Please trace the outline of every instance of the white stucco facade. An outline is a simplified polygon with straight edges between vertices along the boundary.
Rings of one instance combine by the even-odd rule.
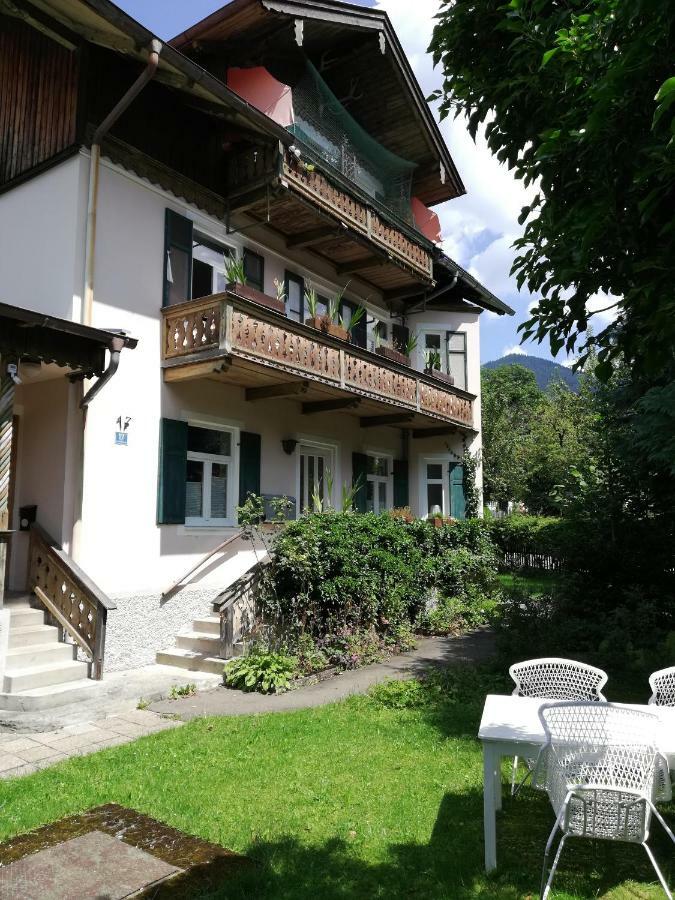
[[[478,397],[473,403],[476,434],[417,439],[394,427],[360,428],[358,417],[343,412],[302,415],[300,401],[286,398],[246,402],[243,388],[204,379],[167,385],[162,378],[161,343],[165,208],[192,219],[196,230],[212,241],[239,251],[245,246],[265,256],[265,292],[274,295],[274,279],[283,280],[286,268],[309,278],[320,292],[336,291],[340,286],[299,251],[291,261],[278,243],[262,246],[247,236],[226,234],[224,224],[104,159],[101,165],[97,223],[93,312],[91,326],[124,330],[138,339],[137,349],[123,351],[119,370],[90,406],[84,418],[77,409],[78,385],[70,386],[60,373],[51,381],[28,382],[17,391],[20,457],[16,482],[15,509],[29,503],[38,505],[38,519],[119,608],[109,617],[106,669],[123,668],[152,661],[156,650],[169,645],[173,635],[197,615],[207,612],[218,593],[251,563],[247,557],[225,553],[211,560],[175,597],[163,602],[162,591],[235,529],[225,526],[157,525],[157,503],[160,421],[166,418],[231,429],[234,442],[243,430],[261,435],[261,493],[298,497],[298,452],[285,453],[281,439],[295,439],[300,446],[319,447],[330,461],[337,507],[342,486],[352,483],[352,453],[367,453],[393,460],[409,459],[409,503],[414,514],[426,514],[423,470],[427,460],[460,459],[465,447],[475,454],[480,452],[479,312],[418,312],[407,319],[411,332],[434,328],[466,334],[466,389]],[[83,294],[89,157],[83,152],[0,197],[0,300],[80,322]],[[25,576],[27,537],[19,535],[12,556],[10,585],[20,587]],[[350,297],[377,306],[372,289],[354,280],[350,285]],[[128,444],[115,444],[115,433],[125,429]],[[392,505],[392,484],[388,486],[388,505]]]

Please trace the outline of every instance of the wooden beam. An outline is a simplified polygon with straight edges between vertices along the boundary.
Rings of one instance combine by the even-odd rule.
[[[230,367],[229,361],[216,360],[211,361],[199,362],[186,365],[173,367],[164,369],[164,381],[167,383],[173,383],[200,378],[206,378],[213,374],[227,372]]]
[[[321,242],[329,238],[339,237],[347,228],[340,229],[339,227],[323,226],[290,235],[286,240],[286,245],[288,249],[307,247]]]
[[[361,398],[342,398],[330,400],[309,402],[302,403],[302,414],[309,415],[318,413],[345,409],[356,408],[361,404]]]
[[[377,416],[361,417],[360,424],[362,428],[366,428],[380,426],[395,425],[410,422],[414,417],[415,413],[399,413]]]
[[[390,260],[377,256],[369,256],[367,258],[339,264],[335,267],[338,274],[346,274],[386,264]]]
[[[245,393],[245,399],[248,401],[257,401],[277,397],[292,396],[306,393],[309,385],[308,381],[296,381],[257,387],[246,388]]]
[[[457,427],[448,425],[449,426],[444,426],[416,429],[412,429],[412,438],[420,438],[446,436],[457,433],[458,431]]]

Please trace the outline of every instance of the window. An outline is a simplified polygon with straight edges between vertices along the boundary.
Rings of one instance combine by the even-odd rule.
[[[448,332],[448,372],[453,378],[455,386],[462,390],[467,390],[467,367],[466,336],[466,332]]]
[[[367,333],[366,316],[365,312],[360,319],[351,330],[351,341],[354,345],[365,348],[367,345]],[[348,326],[353,315],[359,307],[359,304],[351,301],[343,300],[340,307],[340,319]]]
[[[225,267],[227,259],[234,255],[234,251],[228,247],[221,247],[195,234],[192,251],[192,298],[197,298],[224,291],[226,283]]]
[[[446,514],[448,506],[447,499],[447,493],[445,487],[446,481],[444,477],[444,470],[447,470],[447,464],[432,462],[425,462],[426,482],[426,493],[425,491],[426,503],[423,512],[425,517],[434,514]]]
[[[215,429],[189,424],[187,436],[187,462],[185,520],[186,525],[216,525],[233,524],[235,499],[234,468],[233,448],[236,442],[236,432],[232,429],[219,428]]]
[[[424,351],[424,368],[435,368],[445,372],[446,370],[446,362],[442,348],[442,336],[440,332],[426,332],[424,336],[423,353]]]
[[[257,253],[245,248],[243,254],[244,273],[248,284],[260,291],[264,293],[264,257]]]
[[[286,283],[286,314],[289,319],[298,322],[304,321],[304,279],[287,271],[285,279]]]
[[[370,512],[379,513],[391,508],[391,487],[392,465],[391,457],[368,454],[366,466],[366,510]]]
[[[387,341],[388,333],[388,327],[386,322],[381,321],[374,317],[367,317],[367,349],[374,351],[379,345],[383,344]]]
[[[163,305],[172,305],[184,302],[191,298],[192,236],[192,221],[168,208],[165,212],[165,249]]]

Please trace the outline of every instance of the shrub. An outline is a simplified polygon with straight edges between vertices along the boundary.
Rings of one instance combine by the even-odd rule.
[[[466,598],[473,588],[488,593],[495,588],[497,554],[481,521],[458,521],[440,528],[421,520],[407,522],[404,518],[370,514],[330,513],[307,515],[288,525],[275,542],[271,582],[266,587],[262,600],[264,615],[287,635],[307,632],[316,638],[326,635],[344,635],[345,631],[374,630],[381,635],[400,625],[410,626],[421,621],[429,593],[434,589],[447,596]]]
[[[295,657],[273,652],[267,652],[260,648],[253,647],[247,655],[230,661],[224,666],[224,674],[225,682],[228,686],[245,691],[258,691],[262,693],[281,693],[289,688],[291,681],[297,670],[298,661]]]

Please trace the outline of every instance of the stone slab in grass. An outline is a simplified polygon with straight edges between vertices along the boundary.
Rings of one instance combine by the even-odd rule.
[[[178,898],[214,888],[251,861],[215,844],[187,834],[133,810],[110,804],[61,820],[0,844],[0,897],[15,900],[95,900],[122,900],[127,897]]]

